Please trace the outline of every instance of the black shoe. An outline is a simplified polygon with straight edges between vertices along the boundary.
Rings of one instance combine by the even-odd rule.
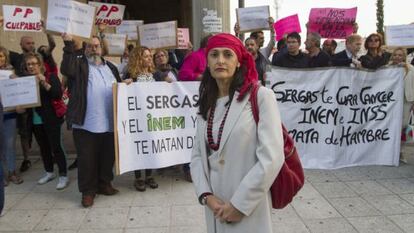
[[[158,188],[158,184],[155,182],[154,178],[148,178],[145,180],[145,184],[149,186],[151,189],[155,189]]]
[[[20,168],[20,172],[24,172],[28,170],[31,166],[31,161],[29,160],[23,160],[21,165]]]
[[[75,160],[68,168],[68,170],[72,170],[77,168],[77,159],[75,159]]]

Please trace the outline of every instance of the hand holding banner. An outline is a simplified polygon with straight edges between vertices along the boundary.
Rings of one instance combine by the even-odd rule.
[[[268,17],[269,18],[270,17],[269,6],[260,6],[256,7],[236,8],[237,21],[240,27],[240,32],[245,32],[261,30],[269,29]]]
[[[96,2],[92,2],[90,0],[88,4],[97,8],[95,25],[104,24],[110,27],[118,26],[121,24],[123,17],[125,9],[125,5],[113,4]]]
[[[297,14],[280,19],[275,24],[274,22],[274,26],[276,34],[276,40],[278,41],[282,39],[285,34],[293,32],[297,32],[300,33],[301,31],[301,29],[299,19]]]
[[[149,24],[145,24],[138,27],[138,46],[145,46],[152,49],[161,48],[177,48],[177,21],[168,21],[166,22]]]
[[[3,25],[4,31],[24,31],[39,32],[42,30],[41,19],[41,9],[37,7],[31,7],[11,5],[3,5],[4,24]]]
[[[331,38],[344,39],[353,33],[353,25],[355,21],[357,13],[357,7],[348,9],[332,8],[312,8],[310,12],[308,26],[308,32],[316,32],[320,34],[322,38]]]

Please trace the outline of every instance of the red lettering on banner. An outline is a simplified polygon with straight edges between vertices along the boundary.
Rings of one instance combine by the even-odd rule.
[[[25,14],[24,13],[24,17],[25,19],[28,15],[33,13],[33,10],[31,8],[27,8]]]
[[[16,16],[17,13],[21,13],[22,11],[22,9],[17,7],[16,7],[14,11],[13,16]]]
[[[122,20],[120,19],[96,19],[95,25],[96,23],[96,25],[103,24],[111,26],[117,26],[121,24],[122,22]]]
[[[102,5],[98,11],[97,14],[98,15],[102,12],[108,11],[108,7],[106,5]]]
[[[40,31],[41,29],[41,24],[40,22],[36,23],[31,23],[21,22],[15,23],[11,22],[7,22],[5,25],[5,26],[7,29],[20,30],[33,30]]]
[[[113,12],[118,12],[119,10],[120,9],[116,6],[112,6],[107,15],[106,16],[106,17],[110,17],[108,16]]]

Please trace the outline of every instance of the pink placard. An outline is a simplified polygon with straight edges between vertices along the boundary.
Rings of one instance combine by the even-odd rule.
[[[310,12],[309,19],[308,32],[318,32],[322,38],[326,38],[343,39],[352,34],[353,32],[353,24],[355,21],[357,13],[357,7],[348,9],[334,8],[312,8]]]
[[[187,28],[177,28],[178,46],[177,48],[180,49],[188,49],[188,43],[190,42],[189,33],[189,29]]]
[[[278,41],[282,39],[284,34],[292,32],[296,32],[300,33],[301,31],[301,29],[299,19],[297,14],[296,14],[281,19],[274,23],[274,26],[276,34],[276,40]]]

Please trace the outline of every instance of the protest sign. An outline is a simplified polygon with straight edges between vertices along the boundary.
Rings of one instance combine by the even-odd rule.
[[[297,14],[296,14],[281,19],[274,23],[274,27],[276,34],[276,40],[278,41],[282,39],[284,35],[292,32],[296,32],[300,33],[301,31],[301,29],[299,19]]]
[[[46,29],[51,32],[56,32],[54,33],[60,34],[64,32],[69,34],[83,38],[90,39],[94,22],[95,11],[95,7],[84,4],[74,1],[48,0],[47,24]]]
[[[401,132],[403,97],[403,79],[405,72],[403,68],[394,68],[378,69],[376,72],[345,68],[306,70],[298,70],[275,68],[265,74],[270,82],[269,86],[275,93],[281,114],[282,120],[296,144],[297,149],[304,167],[314,169],[334,169],[343,167],[369,165],[398,165],[399,159]]]
[[[308,32],[316,32],[320,34],[322,38],[331,38],[344,39],[353,33],[353,25],[355,21],[357,13],[357,7],[348,9],[334,8],[312,8],[310,12],[308,26]]]
[[[122,83],[114,85],[114,106],[115,116],[114,120],[117,174],[121,174],[130,171],[145,169],[152,169],[170,166],[190,162],[192,148],[195,142],[194,138],[196,130],[197,108],[199,82],[178,82],[168,83],[164,82],[150,83],[137,82],[129,85]]]
[[[0,91],[1,99],[3,106],[6,111],[12,109],[17,106],[26,107],[35,107],[40,106],[39,86],[35,76],[27,76],[29,77],[24,77],[12,79],[5,79],[0,81]]]
[[[269,29],[269,26],[268,19],[270,16],[269,6],[258,6],[256,7],[236,8],[237,21],[239,25],[240,29],[240,32],[245,32],[256,31],[260,30]]]
[[[97,8],[96,13],[96,18],[95,25],[104,24],[110,27],[113,27],[121,25],[125,9],[124,5],[106,3],[94,2],[88,1],[90,2],[88,4]]]
[[[13,73],[13,71],[9,70],[0,70],[0,80],[9,79],[10,77]]]
[[[127,42],[127,35],[121,34],[106,34],[105,37],[108,43],[108,56],[122,56],[125,50]]]
[[[11,5],[3,5],[3,19],[4,17],[3,27],[4,31],[25,31],[38,32],[42,30],[41,19],[41,9],[37,7],[31,7]]]
[[[177,21],[167,21],[167,22],[148,24],[138,26],[138,46],[145,46],[152,49],[159,48],[176,48],[178,39],[177,38]]]
[[[128,40],[135,41],[137,40],[138,32],[138,26],[143,25],[144,23],[144,21],[140,20],[123,20],[121,24],[120,25],[116,27],[116,33],[119,34],[125,34],[128,36]]]
[[[222,18],[218,16],[217,10],[211,9],[203,8],[203,15],[204,15],[202,19],[203,28],[203,32],[206,34],[213,33],[219,33],[223,32]]]
[[[178,46],[177,48],[180,49],[188,49],[189,47],[190,38],[189,33],[189,29],[187,28],[177,28]]]
[[[411,25],[404,25],[386,26],[385,29],[385,42],[388,47],[414,47],[414,24],[409,24]]]

